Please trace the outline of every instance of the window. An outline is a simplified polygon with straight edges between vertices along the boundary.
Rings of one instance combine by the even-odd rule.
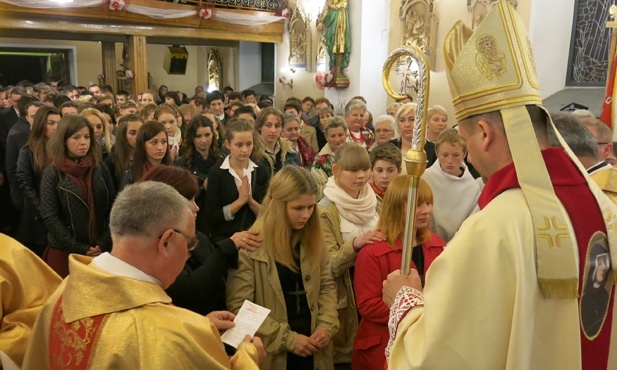
[[[610,44],[610,30],[605,26],[609,18],[609,8],[613,1],[599,0],[575,0],[575,6],[567,76],[566,81],[566,86],[605,86],[607,77],[609,44]]]

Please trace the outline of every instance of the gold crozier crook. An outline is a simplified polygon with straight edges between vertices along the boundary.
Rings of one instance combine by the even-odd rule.
[[[384,65],[382,73],[382,83],[388,95],[395,99],[406,99],[406,95],[398,94],[393,90],[389,79],[392,68],[400,57],[407,56],[417,63],[419,67],[418,77],[419,83],[416,112],[413,133],[412,147],[403,158],[410,181],[407,203],[406,222],[402,256],[401,271],[402,275],[410,275],[413,234],[415,227],[415,219],[417,196],[417,189],[420,178],[426,169],[427,157],[424,148],[426,137],[426,128],[427,102],[429,93],[430,75],[426,55],[418,48],[414,46],[397,48],[389,55]]]

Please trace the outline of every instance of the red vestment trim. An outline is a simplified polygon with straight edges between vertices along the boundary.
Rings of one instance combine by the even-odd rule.
[[[546,165],[556,194],[566,210],[574,227],[578,246],[580,266],[579,289],[579,303],[583,292],[585,276],[585,268],[590,262],[588,256],[588,250],[596,232],[603,233],[605,239],[606,231],[604,221],[596,200],[585,179],[571,160],[561,148],[552,148],[541,151]],[[604,320],[596,336],[590,339],[580,328],[581,342],[582,370],[606,369],[611,338],[612,316],[614,300],[614,286],[611,286]],[[516,171],[512,162],[492,175],[486,185],[478,201],[481,209],[487,206],[493,199],[506,190],[519,187]]]
[[[61,295],[54,308],[50,325],[49,342],[49,370],[62,369],[84,370],[90,368],[94,347],[96,343],[106,315],[99,315],[91,317],[87,317],[70,323],[65,322]]]

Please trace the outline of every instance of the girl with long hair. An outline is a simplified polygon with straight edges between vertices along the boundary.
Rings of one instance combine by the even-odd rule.
[[[182,134],[180,127],[182,124],[182,118],[174,108],[164,104],[159,106],[155,112],[154,117],[156,121],[163,125],[166,131],[168,138],[169,152],[173,161],[178,156],[180,145],[182,145]]]
[[[259,141],[261,150],[265,153],[264,157],[265,159],[264,163],[269,169],[272,175],[276,174],[283,166],[288,164],[301,166],[300,156],[292,147],[290,142],[286,139],[281,139],[281,133],[284,119],[282,114],[277,108],[264,108],[258,115],[255,124],[255,129],[259,135]]]
[[[110,134],[112,145],[115,143],[115,133],[117,128],[116,109],[111,105],[98,103],[93,107],[101,112],[100,113],[104,116],[107,123],[108,130]]]
[[[230,119],[226,130],[225,145],[230,153],[220,165],[211,167],[209,172],[205,206],[204,208],[207,225],[215,239],[229,237],[236,232],[248,229],[253,223],[261,208],[261,202],[267,189],[270,176],[269,170],[256,164],[260,161],[259,154],[255,150],[254,145],[258,139],[252,125],[248,121],[237,119]]]
[[[111,149],[113,145],[112,139],[106,119],[100,111],[94,108],[88,108],[81,111],[80,115],[84,117],[89,121],[92,126],[94,130],[94,138],[97,143],[101,149],[102,157],[105,158],[111,153]]]
[[[401,268],[401,263],[409,186],[409,176],[397,176],[389,185],[385,195],[377,228],[386,235],[386,240],[364,247],[357,256],[354,278],[354,285],[358,309],[362,318],[355,338],[352,362],[353,369],[371,369],[382,368],[386,360],[384,352],[389,339],[388,322],[390,310],[383,301],[382,292],[382,282],[387,279],[388,274]],[[433,261],[443,250],[446,244],[440,237],[430,231],[429,224],[433,201],[433,195],[429,186],[424,180],[420,179],[417,190],[418,197],[416,202],[415,227],[412,239],[413,250],[412,255],[412,268],[417,269],[423,282],[426,273]]]
[[[323,240],[316,203],[318,190],[315,181],[306,169],[296,166],[285,166],[273,177],[260,214],[252,228],[259,233],[262,240],[260,247],[252,252],[240,250],[237,269],[230,271],[227,283],[227,305],[229,310],[237,313],[246,299],[272,310],[257,332],[262,339],[266,350],[266,359],[262,367],[266,369],[292,369],[297,370],[334,369],[331,339],[338,329],[336,305],[336,287],[332,278],[330,264]]]
[[[61,118],[57,130],[51,138],[49,144],[51,164],[43,171],[40,188],[40,202],[41,214],[48,231],[49,246],[45,252],[44,258],[53,269],[62,277],[68,276],[68,254],[75,253],[91,256],[96,256],[111,249],[111,238],[109,230],[109,214],[116,194],[112,179],[107,168],[100,160],[100,149],[95,141],[94,130],[88,119],[79,115],[71,115]]]
[[[197,179],[199,186],[199,192],[195,201],[202,211],[197,213],[197,228],[199,231],[206,232],[205,223],[205,213],[204,215],[207,181],[208,173],[211,167],[221,160],[221,156],[216,145],[217,135],[212,123],[206,116],[196,116],[190,121],[181,150],[184,154],[175,160],[175,165],[181,167],[188,169]]]
[[[117,133],[116,141],[112,149],[112,154],[104,160],[113,178],[117,189],[119,189],[124,174],[131,166],[133,160],[138,131],[143,124],[143,122],[139,116],[135,114],[128,114],[120,117]]]
[[[353,289],[353,268],[357,254],[366,245],[385,240],[385,235],[376,229],[379,218],[377,207],[377,198],[369,183],[371,164],[367,150],[359,144],[348,142],[343,144],[336,150],[332,168],[333,176],[328,179],[323,192],[325,197],[320,201],[322,226],[331,262],[332,272],[337,284],[338,300],[338,312],[340,323],[340,329],[334,339],[334,362],[343,366],[350,363],[354,338],[357,330],[358,319]]]
[[[217,133],[217,138],[216,145],[220,150],[223,155],[228,155],[227,149],[224,144],[225,136],[225,128],[220,121],[210,109],[206,109],[202,111],[201,110],[200,115],[207,117],[213,123],[214,129]]]
[[[37,112],[26,145],[20,150],[17,164],[16,177],[24,202],[16,237],[19,241],[41,257],[47,244],[47,232],[40,213],[40,184],[43,171],[50,163],[50,158],[47,148],[47,143],[56,131],[61,118],[58,110],[54,107],[43,106]]]
[[[133,162],[130,168],[124,173],[119,191],[126,186],[135,182],[140,181],[144,174],[154,167],[161,165],[171,165],[172,161],[169,152],[166,129],[159,123],[154,121],[143,124],[138,130],[133,157]]]
[[[186,104],[182,104],[182,105],[178,107],[178,109],[182,116],[184,125],[180,127],[184,138],[187,129],[190,122],[194,117],[198,116],[198,112],[196,107],[194,105]]]

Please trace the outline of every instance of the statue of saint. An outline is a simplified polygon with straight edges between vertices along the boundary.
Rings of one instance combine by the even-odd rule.
[[[344,88],[349,86],[349,81],[343,70],[348,67],[349,63],[351,40],[348,12],[348,0],[327,0],[326,7],[319,21],[318,30],[321,31],[325,28],[325,32],[326,48],[328,53],[330,69],[334,77],[332,81],[331,85],[335,87]]]

